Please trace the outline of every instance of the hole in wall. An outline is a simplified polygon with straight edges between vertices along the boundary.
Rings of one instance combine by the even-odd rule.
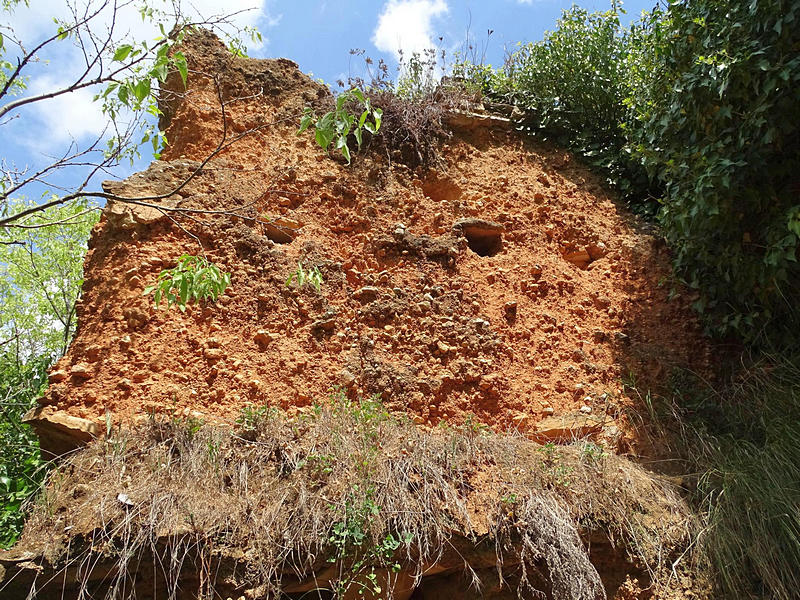
[[[453,232],[466,238],[468,246],[471,250],[480,256],[486,257],[495,255],[502,251],[503,247],[502,234],[504,229],[502,225],[493,222],[480,219],[463,219],[456,222],[453,226]]]
[[[467,240],[468,246],[471,250],[480,256],[486,257],[495,255],[502,251],[502,237],[500,232],[491,232],[467,231],[465,230],[464,234]]]

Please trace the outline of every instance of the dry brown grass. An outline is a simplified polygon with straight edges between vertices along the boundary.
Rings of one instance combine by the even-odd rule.
[[[119,597],[136,588],[136,564],[153,555],[176,598],[183,570],[197,570],[201,595],[212,593],[223,556],[236,559],[236,589],[251,589],[267,597],[310,587],[332,590],[334,596],[375,586],[380,574],[401,569],[418,580],[434,565],[471,571],[469,547],[493,546],[497,567],[522,596],[595,600],[605,596],[603,584],[585,546],[590,541],[610,541],[620,562],[652,581],[654,589],[667,589],[675,572],[689,565],[696,526],[684,502],[670,488],[632,462],[607,454],[587,441],[567,446],[541,446],[516,434],[494,434],[473,424],[424,432],[402,417],[389,416],[378,402],[354,402],[339,397],[293,420],[276,411],[250,410],[235,429],[201,425],[189,419],[155,420],[133,431],[117,431],[71,458],[51,479],[27,526],[22,545],[42,549],[50,565],[80,566],[77,576],[89,581],[92,566],[111,555],[119,567],[108,572],[106,587]]]

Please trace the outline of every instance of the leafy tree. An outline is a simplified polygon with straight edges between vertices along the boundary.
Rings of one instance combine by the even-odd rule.
[[[29,426],[22,424],[22,417],[34,404],[47,382],[46,372],[52,362],[65,353],[76,326],[76,306],[83,280],[82,263],[89,231],[97,220],[97,210],[83,198],[64,206],[54,206],[31,215],[24,220],[24,228],[0,229],[0,304],[4,307],[0,314],[0,547],[6,547],[13,543],[21,531],[24,518],[24,502],[36,491],[44,476],[46,463],[40,456],[38,441]],[[10,202],[11,210],[24,210],[31,202],[15,200]]]
[[[0,317],[0,343],[4,344],[4,351],[21,365],[31,358],[42,357],[52,360],[64,354],[76,327],[76,304],[83,280],[82,269],[88,236],[92,227],[97,221],[97,208],[91,206],[87,199],[79,199],[65,206],[55,206],[33,214],[24,221],[24,225],[12,230],[0,229],[0,303],[4,307]],[[32,205],[31,201],[13,200],[8,203],[12,211],[20,211]]]
[[[46,472],[46,462],[42,460],[37,439],[29,427],[21,422],[23,416],[43,390],[47,380],[46,375],[49,359],[29,360],[24,366],[17,363],[14,356],[4,352],[0,356],[0,548],[10,547],[21,533],[25,515],[25,502],[37,492]]]
[[[661,219],[667,239],[674,249],[677,272],[701,295],[695,307],[705,314],[713,329],[720,334],[738,334],[750,340],[796,341],[800,319],[796,306],[800,285],[800,267],[797,262],[800,243],[800,178],[800,26],[800,0],[770,0],[763,2],[729,2],[716,0],[670,3],[666,10],[657,10],[636,29],[645,51],[630,99],[637,121],[630,133],[637,153],[665,189]]]

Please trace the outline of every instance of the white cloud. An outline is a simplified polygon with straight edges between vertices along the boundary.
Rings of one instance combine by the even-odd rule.
[[[32,124],[34,129],[40,129],[41,135],[33,135],[28,141],[30,146],[40,149],[49,147],[51,152],[57,152],[57,148],[62,148],[71,141],[97,137],[102,134],[107,121],[102,113],[100,104],[93,102],[94,93],[87,88],[34,103],[28,107],[33,113],[34,123],[28,122],[29,128]],[[48,74],[36,78],[29,87],[28,93],[35,95],[54,90],[63,89],[71,84],[70,80],[60,80]]]
[[[432,40],[432,22],[434,18],[444,15],[449,11],[445,0],[389,0],[378,19],[378,23],[372,37],[372,41],[378,49],[398,56],[401,49],[406,56],[416,53],[421,53],[426,49],[436,47]]]

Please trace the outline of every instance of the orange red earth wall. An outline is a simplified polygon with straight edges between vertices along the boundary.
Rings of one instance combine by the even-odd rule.
[[[198,174],[176,193],[151,203],[193,212],[167,212],[146,206],[109,202],[89,244],[78,335],[50,375],[51,384],[32,420],[43,429],[78,435],[104,430],[106,419],[127,424],[154,412],[233,420],[247,403],[273,405],[293,412],[326,399],[335,387],[356,398],[377,394],[391,411],[403,411],[424,426],[473,419],[494,427],[549,437],[599,431],[622,450],[631,440],[623,415],[632,400],[623,395],[622,380],[633,375],[643,387],[661,384],[675,367],[707,368],[710,354],[682,292],[670,300],[669,256],[661,243],[619,205],[599,180],[567,153],[530,144],[501,119],[460,115],[452,118],[453,137],[441,146],[442,167],[427,171],[410,168],[373,149],[361,153],[350,167],[320,151],[311,134],[295,135],[303,106],[328,99],[329,92],[300,72],[291,61],[236,59],[213,35],[196,35],[185,48],[190,67],[188,92],[173,78],[162,100],[170,145],[160,161],[123,182],[106,182],[106,191],[125,197],[157,196],[170,192],[197,170]],[[143,289],[183,253],[204,254],[232,276],[232,287],[214,304],[157,310]],[[318,267],[324,280],[320,290],[285,283],[300,261],[305,268]],[[199,168],[218,146],[223,150]]]

